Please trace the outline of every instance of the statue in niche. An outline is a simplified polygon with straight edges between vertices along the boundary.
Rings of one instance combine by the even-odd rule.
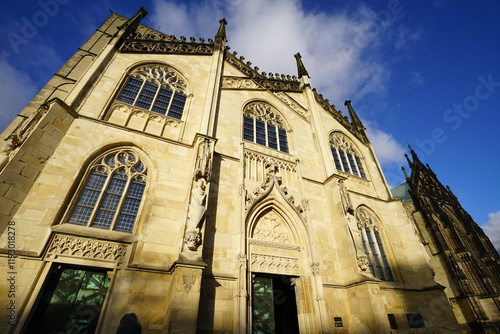
[[[356,250],[356,256],[358,260],[358,264],[361,270],[366,271],[367,267],[367,260],[366,255],[363,248],[361,232],[358,227],[352,215],[348,215],[347,220],[348,224],[347,225]],[[366,263],[366,265],[362,264]]]
[[[206,210],[206,180],[202,178],[198,178],[195,182],[195,185],[192,191],[190,205],[189,203],[188,226],[189,229],[198,229],[201,227],[203,218]]]
[[[204,139],[200,144],[198,148],[198,152],[197,163],[196,167],[195,172],[196,177],[203,178],[207,180],[210,172],[210,161],[211,157],[210,142],[208,139]]]
[[[345,213],[352,215],[354,214],[354,211],[352,203],[348,192],[346,187],[344,183],[344,179],[340,179],[338,182],[339,186],[339,190],[341,198],[342,204],[344,208]]]
[[[206,191],[207,183],[205,179],[200,177],[196,179],[191,194],[191,198],[189,206],[187,228],[184,239],[185,243],[189,250],[195,251],[202,243],[200,230],[202,226],[206,208]]]

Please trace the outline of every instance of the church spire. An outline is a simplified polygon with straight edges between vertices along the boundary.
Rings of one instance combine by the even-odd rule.
[[[124,38],[128,38],[134,35],[141,21],[148,13],[148,12],[145,8],[141,6],[140,8],[134,16],[125,22],[125,23],[118,27],[118,31],[120,31],[124,30],[123,36]]]
[[[294,56],[296,59],[297,66],[298,72],[298,76],[300,77],[305,76],[309,77],[308,73],[302,61],[300,53],[299,52],[294,55]]]

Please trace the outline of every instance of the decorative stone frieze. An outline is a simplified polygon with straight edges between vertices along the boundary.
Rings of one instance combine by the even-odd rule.
[[[307,118],[308,114],[307,110],[304,108],[289,96],[285,93],[280,91],[273,92],[273,94],[278,97],[281,101],[288,105],[291,109],[299,115],[304,118]]]
[[[56,234],[52,240],[48,249],[48,256],[57,256],[62,255],[67,256],[102,260],[115,262],[119,263],[123,262],[123,259],[127,250],[127,246],[123,244],[98,240],[83,238],[79,237]]]
[[[127,53],[135,53],[133,52],[141,53],[152,53],[175,54],[185,54],[208,55],[212,55],[214,50],[213,51],[213,46],[204,44],[197,44],[177,42],[144,41],[134,40],[127,40],[122,44],[120,48],[120,52]]]
[[[301,250],[301,245],[283,243],[261,240],[250,238],[248,240],[249,244],[254,245],[264,246],[268,247],[284,249],[299,251]]]
[[[150,121],[153,121],[167,126],[176,127],[183,123],[182,121],[165,115],[160,114],[140,108],[132,106],[128,104],[116,101],[112,105],[109,112],[110,119],[115,112],[121,112],[127,116],[124,126],[128,126],[132,116],[137,116],[142,118],[146,118]]]
[[[223,77],[222,82],[222,88],[225,89],[247,89],[245,90],[254,89],[264,89],[260,86],[259,86],[256,82],[251,79],[247,78],[235,77]]]
[[[255,254],[255,253],[251,255],[251,270],[254,272],[264,272],[282,274],[299,274],[299,258],[277,256],[265,254]]]

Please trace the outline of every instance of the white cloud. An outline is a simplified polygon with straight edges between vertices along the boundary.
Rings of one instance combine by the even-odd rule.
[[[395,16],[381,25],[376,12],[364,5],[337,11],[333,14],[322,12],[305,12],[300,0],[228,0],[189,2],[155,0],[150,25],[168,34],[191,36],[209,38],[214,36],[218,27],[218,20],[224,16],[228,21],[227,32],[228,44],[232,49],[265,72],[296,75],[297,71],[293,55],[300,51],[314,87],[327,98],[339,104],[346,99],[358,99],[369,93],[383,94],[390,75],[388,68],[379,59],[377,55],[383,51],[388,38],[392,38],[391,24],[398,20]]]
[[[402,145],[398,143],[392,135],[381,130],[377,128],[376,123],[368,121],[363,121],[363,122],[367,129],[367,133],[373,146],[382,167],[393,167],[396,165],[398,167],[404,164],[404,158],[405,150]]]
[[[0,132],[2,132],[12,121],[19,112],[25,107],[27,103],[34,95],[37,89],[31,78],[27,73],[18,70],[11,66],[4,55],[0,55],[0,72],[4,78],[9,78],[9,80],[4,80],[0,81],[0,101],[3,101],[0,105]]]
[[[490,220],[481,226],[483,230],[490,239],[493,245],[499,253],[500,251],[500,211],[497,212],[488,214]]]

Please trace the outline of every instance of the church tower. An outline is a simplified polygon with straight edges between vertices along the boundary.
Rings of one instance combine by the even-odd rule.
[[[483,231],[463,208],[456,197],[448,187],[443,186],[429,166],[422,163],[414,151],[410,147],[411,159],[406,155],[412,173],[409,177],[405,170],[406,182],[393,190],[394,196],[403,199],[403,204],[414,221],[423,243],[426,247],[436,274],[436,281],[446,287],[445,291],[452,304],[456,316],[464,331],[468,333],[500,333],[500,256],[488,238]]]
[[[141,326],[144,333],[336,333],[461,332],[443,287],[435,279],[430,260],[400,200],[393,198],[363,125],[349,100],[345,115],[314,89],[300,53],[295,55],[299,77],[263,72],[227,47],[225,19],[212,39],[173,37],[140,24],[147,12],[143,7],[130,20],[113,12],[80,49],[72,56],[1,135],[0,170],[0,263],[7,278],[1,280],[0,313],[0,331],[7,333],[115,333],[121,321]]]

